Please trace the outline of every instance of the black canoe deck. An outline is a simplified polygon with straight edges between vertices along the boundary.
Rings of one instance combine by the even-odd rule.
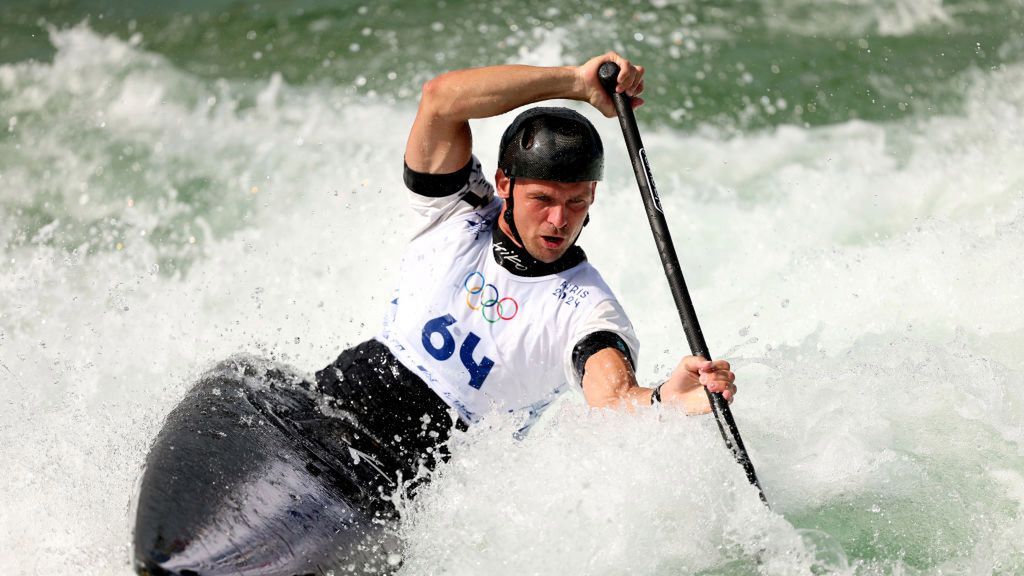
[[[255,358],[237,356],[221,363],[205,374],[167,418],[147,458],[138,500],[134,540],[134,562],[139,574],[197,576],[278,576],[319,575],[352,565],[361,573],[390,573],[400,557],[400,543],[394,532],[394,510],[379,495],[394,492],[394,481],[371,456],[373,439],[367,438],[353,418],[325,415],[317,388],[289,368]]]

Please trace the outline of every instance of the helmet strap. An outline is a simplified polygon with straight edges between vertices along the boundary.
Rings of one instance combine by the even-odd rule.
[[[509,192],[508,197],[506,200],[506,208],[504,214],[504,219],[510,230],[512,238],[521,246],[526,247],[519,233],[515,223],[513,214],[514,204],[514,199],[513,195],[515,183],[515,176],[509,178]]]

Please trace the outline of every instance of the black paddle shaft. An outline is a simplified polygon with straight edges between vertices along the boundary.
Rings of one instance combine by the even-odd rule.
[[[712,359],[699,324],[677,257],[645,150],[641,139],[629,95],[615,92],[620,67],[612,62],[606,62],[599,67],[598,75],[600,82],[614,103],[655,241],[683,327],[692,355]],[[705,389],[723,439],[745,471],[748,481],[758,489],[761,499],[767,504],[766,498],[745,448],[727,402],[720,393],[713,393]]]

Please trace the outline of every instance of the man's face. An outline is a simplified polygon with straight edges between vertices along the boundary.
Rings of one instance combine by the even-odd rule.
[[[546,263],[554,262],[570,248],[582,229],[590,206],[594,202],[596,181],[568,183],[522,178],[517,178],[513,192],[515,196],[513,216],[526,250],[536,259]],[[496,177],[499,197],[507,199],[509,180],[499,168]],[[512,237],[503,215],[498,221],[504,232]]]

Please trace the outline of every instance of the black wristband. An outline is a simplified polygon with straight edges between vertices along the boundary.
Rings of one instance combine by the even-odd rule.
[[[665,382],[663,382],[654,388],[651,397],[651,406],[657,403],[660,404],[662,400],[661,399],[660,391]]]

